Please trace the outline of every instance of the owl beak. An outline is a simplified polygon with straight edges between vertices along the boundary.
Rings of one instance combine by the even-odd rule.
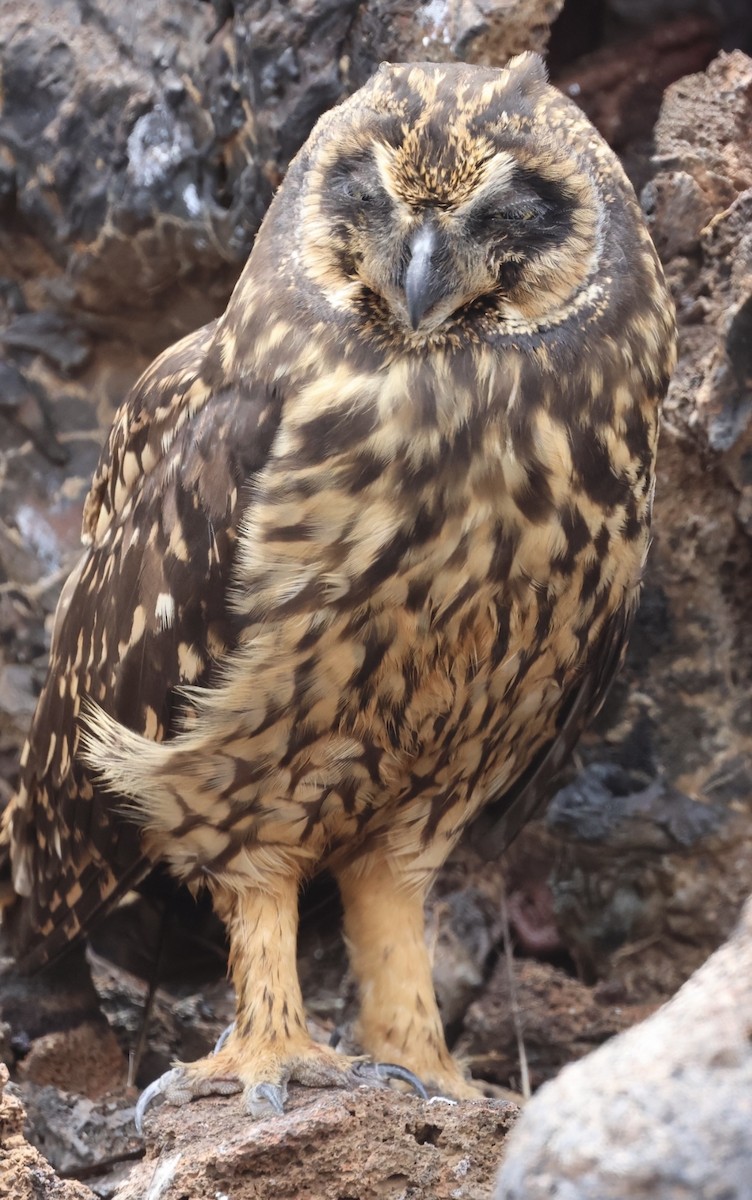
[[[431,223],[423,223],[412,235],[408,244],[410,257],[404,280],[404,290],[408,317],[413,330],[417,330],[423,317],[447,292],[443,269],[447,258],[446,249],[436,228]]]

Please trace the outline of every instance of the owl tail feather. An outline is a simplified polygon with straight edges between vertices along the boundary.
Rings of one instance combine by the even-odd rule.
[[[166,787],[172,750],[170,745],[154,741],[125,727],[91,700],[85,700],[82,709],[82,727],[78,754],[100,786],[133,802],[133,806],[142,819],[152,825],[159,808],[159,795]]]

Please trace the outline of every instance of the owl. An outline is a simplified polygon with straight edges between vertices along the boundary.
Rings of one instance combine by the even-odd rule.
[[[431,1089],[462,1098],[477,1091],[445,1044],[424,931],[424,899],[437,870],[481,811],[499,848],[536,812],[549,782],[601,701],[622,656],[648,546],[659,407],[674,359],[674,324],[664,279],[631,188],[614,156],[578,109],[548,84],[541,60],[525,53],[498,70],[447,64],[384,65],[363,88],[320,120],[279,188],[224,316],[162,354],[136,385],[115,420],[84,510],[84,555],[63,589],[55,620],[49,672],[23,756],[21,785],[4,818],[5,927],[21,961],[31,968],[57,956],[159,862],[192,888],[208,888],[228,935],[237,1019],[218,1054],[173,1068],[152,1090],[179,1104],[204,1094],[241,1091],[249,1114],[282,1110],[289,1084],[349,1086],[357,1076],[355,1060],[311,1040],[295,965],[299,889],[324,868],[338,881],[345,937],[360,996],[357,1036],[366,1056],[413,1071]]]

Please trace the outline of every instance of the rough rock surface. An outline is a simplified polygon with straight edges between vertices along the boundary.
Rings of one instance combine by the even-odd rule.
[[[511,1015],[516,1009],[530,1083],[533,1090],[556,1074],[565,1064],[581,1057],[614,1035],[630,1027],[646,1015],[646,1007],[622,1002],[611,986],[588,987],[561,969],[532,959],[515,960],[511,974],[507,960],[501,956],[486,986],[466,1012],[455,1051],[476,1078],[521,1090],[521,1066],[517,1032]]]
[[[556,74],[557,85],[580,105],[612,147],[621,153],[634,137],[641,138],[654,126],[666,86],[678,78],[705,67],[718,48],[718,26],[709,18],[692,14],[655,25],[624,43],[608,46],[583,56],[573,65]]]
[[[235,1200],[364,1200],[383,1200],[387,1197],[424,1197],[431,1200],[484,1200],[489,1196],[506,1135],[518,1115],[515,1105],[483,1099],[458,1104],[437,1100],[427,1102],[385,1090],[361,1089],[355,1092],[307,1093],[295,1088],[288,1110],[282,1117],[254,1122],[242,1114],[238,1100],[203,1100],[179,1111],[165,1106],[147,1123],[147,1156],[117,1193],[117,1200],[141,1200],[152,1194],[160,1200],[199,1200],[207,1195],[229,1195]]]
[[[510,1139],[496,1194],[498,1200],[624,1200],[651,1197],[672,1200],[747,1200],[752,1186],[752,903],[748,902],[734,936],[682,987],[677,996],[642,1024],[616,1038],[585,1059],[567,1067],[530,1102]]]
[[[41,1154],[25,1140],[23,1130],[25,1119],[24,1109],[19,1099],[5,1090],[8,1079],[8,1069],[0,1062],[0,1196],[11,1200],[95,1200],[95,1194],[82,1183],[60,1180]]]

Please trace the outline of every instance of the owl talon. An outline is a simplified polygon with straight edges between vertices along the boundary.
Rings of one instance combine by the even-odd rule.
[[[156,1098],[161,1096],[174,1106],[181,1107],[197,1097],[213,1094],[230,1095],[240,1090],[242,1085],[235,1077],[219,1077],[204,1079],[192,1078],[183,1066],[177,1066],[172,1068],[148,1085],[141,1094],[135,1108],[134,1121],[138,1133],[143,1134],[143,1119],[147,1109]]]
[[[356,1079],[365,1083],[370,1083],[374,1077],[377,1082],[384,1082],[395,1079],[409,1084],[417,1095],[422,1099],[428,1099],[427,1089],[418,1076],[408,1069],[397,1064],[380,1062],[360,1062],[353,1065],[352,1072]]]
[[[287,1098],[287,1087],[285,1083],[279,1085],[267,1082],[258,1084],[246,1089],[244,1097],[244,1105],[246,1110],[253,1118],[257,1119],[274,1115],[282,1115],[284,1111],[284,1105]]]
[[[134,1121],[136,1129],[140,1136],[143,1132],[143,1119],[147,1109],[154,1099],[165,1094],[166,1088],[173,1083],[177,1084],[180,1077],[183,1073],[181,1068],[177,1067],[168,1071],[152,1082],[141,1092],[135,1108]]]
[[[235,1029],[236,1023],[234,1020],[222,1031],[217,1040],[212,1051],[212,1055],[217,1055],[224,1046],[228,1039]]]

